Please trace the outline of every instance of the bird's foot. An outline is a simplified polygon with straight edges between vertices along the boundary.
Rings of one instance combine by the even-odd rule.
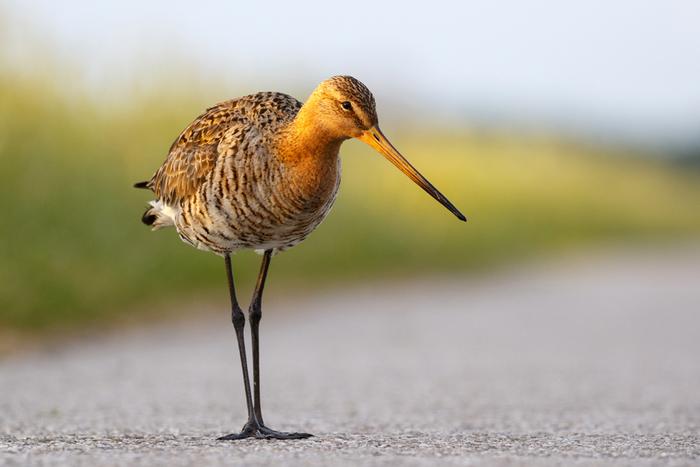
[[[300,432],[282,432],[270,429],[262,424],[259,428],[260,433],[263,433],[263,438],[272,439],[305,439],[313,436],[312,434]]]
[[[273,430],[259,423],[249,421],[243,428],[240,433],[234,433],[217,438],[220,440],[237,440],[249,438],[266,439],[278,439],[283,440],[300,439],[304,439],[314,436],[308,433],[290,432],[282,432]]]

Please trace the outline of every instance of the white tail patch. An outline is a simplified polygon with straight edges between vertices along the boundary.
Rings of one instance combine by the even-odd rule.
[[[152,223],[152,229],[154,230],[175,225],[175,219],[179,213],[179,209],[176,209],[164,203],[160,200],[149,201],[149,205],[153,208],[149,209],[149,213],[156,216],[156,220]]]

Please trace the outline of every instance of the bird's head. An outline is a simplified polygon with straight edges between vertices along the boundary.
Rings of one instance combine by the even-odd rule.
[[[326,129],[336,137],[341,139],[358,138],[366,131],[378,123],[374,97],[367,87],[357,79],[349,76],[335,76],[320,83],[308,99],[314,103],[315,111],[321,118]]]
[[[462,221],[466,220],[465,216],[403,157],[384,135],[378,125],[378,119],[373,95],[365,85],[355,78],[348,76],[335,76],[320,83],[310,96],[309,101],[314,109],[316,124],[322,125],[324,129],[332,138],[340,140],[356,138],[364,142],[375,149],[424,190]]]

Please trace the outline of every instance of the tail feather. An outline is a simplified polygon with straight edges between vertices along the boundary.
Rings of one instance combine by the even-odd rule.
[[[151,226],[155,223],[157,219],[157,215],[153,213],[153,209],[149,207],[144,213],[141,219],[142,222],[146,225]]]
[[[151,207],[145,211],[141,219],[144,224],[152,227],[153,230],[174,225],[174,219],[176,215],[176,211],[171,207],[161,202],[163,201],[152,201],[149,203]]]
[[[178,211],[170,206],[165,204],[160,200],[158,200],[149,202],[150,207],[143,214],[141,220],[145,225],[151,226],[153,230],[156,230],[164,227],[173,226],[175,222],[174,221]],[[150,185],[150,181],[144,181],[133,184],[134,188],[145,189],[151,189]]]

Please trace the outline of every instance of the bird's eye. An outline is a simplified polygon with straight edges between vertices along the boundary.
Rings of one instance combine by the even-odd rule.
[[[341,107],[346,111],[350,111],[352,110],[352,106],[351,102],[347,101],[345,101],[341,103]]]

